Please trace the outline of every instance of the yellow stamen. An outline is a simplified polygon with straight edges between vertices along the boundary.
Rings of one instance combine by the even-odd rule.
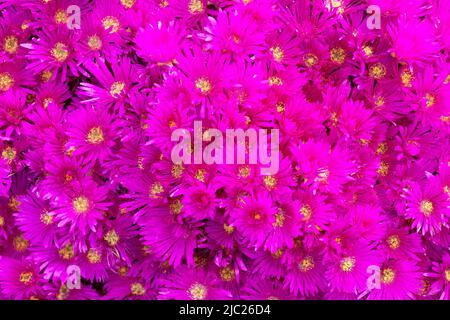
[[[23,235],[17,235],[13,240],[13,245],[14,249],[18,252],[22,252],[28,249],[29,243],[29,241],[24,238]]]
[[[69,260],[73,258],[75,255],[73,248],[73,247],[69,242],[65,247],[61,248],[58,252],[61,258],[65,260]]]
[[[104,136],[101,127],[92,127],[88,133],[86,141],[88,142],[92,144],[98,144],[104,141]]]
[[[157,181],[153,183],[150,188],[149,197],[153,199],[157,199],[161,197],[161,195],[164,191],[164,189],[160,182]]]
[[[303,204],[299,211],[303,216],[303,220],[305,220],[306,221],[310,219],[312,215],[312,211],[311,207],[307,204],[304,205]]]
[[[58,24],[63,24],[67,23],[68,17],[65,10],[60,9],[60,10],[57,11],[54,16],[54,21]]]
[[[396,250],[394,249],[398,249],[400,246],[400,239],[398,235],[392,235],[388,237],[387,242],[390,248]]]
[[[1,72],[0,75],[0,91],[6,91],[10,89],[13,85],[14,83],[14,79],[10,73],[6,72]]]
[[[212,84],[211,83],[207,78],[203,77],[201,77],[195,81],[195,87],[204,95],[205,95],[209,94],[212,88]]]
[[[229,225],[225,223],[224,223],[223,227],[224,227],[225,232],[230,235],[235,231],[235,228],[234,227]]]
[[[432,214],[434,207],[432,202],[428,200],[422,200],[420,203],[420,212],[421,212],[427,217],[428,217]]]
[[[268,175],[269,176],[265,176],[263,179],[265,186],[268,190],[274,190],[277,185],[277,180],[274,176]]]
[[[61,42],[59,42],[55,44],[55,45],[50,51],[51,55],[55,58],[56,61],[60,62],[64,62],[68,57],[69,53],[67,45]]]
[[[81,214],[86,213],[89,209],[89,199],[84,196],[81,196],[74,198],[72,202],[73,208],[75,212]]]
[[[7,146],[2,152],[2,158],[8,162],[9,164],[15,159],[16,155],[16,150],[14,148]]]
[[[136,282],[131,285],[131,289],[130,289],[132,294],[135,295],[141,296],[145,294],[146,292],[146,291],[142,284],[138,282]]]
[[[120,238],[120,237],[115,230],[110,230],[104,235],[104,239],[108,244],[108,245],[113,247],[114,246],[119,242]]]
[[[109,91],[110,95],[114,98],[117,98],[123,91],[125,87],[125,83],[121,81],[115,81],[111,86]]]
[[[346,272],[350,272],[354,269],[356,262],[356,261],[355,257],[344,257],[340,262],[340,267],[342,271]]]
[[[269,78],[269,85],[271,86],[275,85],[278,86],[282,86],[283,84],[283,82],[281,78],[277,76],[273,76]]]
[[[102,19],[102,24],[104,28],[105,31],[109,29],[110,31],[110,33],[114,33],[118,31],[120,26],[119,20],[116,17],[112,16],[107,16]]]
[[[24,284],[27,285],[29,285],[33,280],[33,273],[31,272],[22,272],[19,277],[19,281]]]
[[[3,49],[10,54],[12,54],[16,53],[17,50],[19,45],[17,36],[11,35],[5,37],[4,42]]]
[[[40,220],[43,224],[47,225],[51,225],[53,222],[53,216],[49,215],[48,212],[49,211],[44,211],[40,216]]]
[[[222,268],[219,273],[220,273],[220,276],[223,281],[229,282],[234,280],[236,276],[235,274],[235,270],[231,267],[229,266],[225,266],[227,267]]]
[[[382,272],[381,279],[382,283],[387,284],[391,284],[395,279],[396,274],[394,270],[390,268],[386,268],[382,270]]]
[[[89,250],[87,256],[88,261],[92,264],[96,264],[100,262],[101,262],[102,255],[100,251],[92,248],[90,249]]]
[[[305,64],[308,68],[310,68],[316,65],[318,62],[319,61],[317,56],[311,53],[308,53],[303,56],[303,60]]]
[[[135,4],[136,0],[120,0],[121,4],[126,8],[129,9]]]
[[[276,62],[280,62],[282,61],[284,57],[284,53],[280,46],[273,46],[275,47],[271,47],[270,50],[273,56],[273,57]]]
[[[369,75],[373,78],[377,80],[383,79],[386,74],[386,67],[381,63],[376,63],[369,68]]]
[[[342,48],[338,47],[336,48],[332,48],[330,51],[330,58],[332,62],[339,64],[343,64],[345,60],[346,56],[345,50]]]
[[[98,36],[94,34],[94,35],[88,37],[87,42],[88,45],[91,50],[100,50],[102,46],[102,42],[99,36]]]
[[[308,256],[301,260],[301,261],[298,265],[299,270],[302,272],[307,272],[313,269],[314,269],[315,265],[313,258],[310,256]]]
[[[197,282],[193,284],[192,284],[188,290],[188,293],[192,300],[204,300],[207,296],[208,290],[206,286]]]
[[[204,9],[203,3],[199,0],[191,0],[188,5],[188,9],[191,14],[196,14],[203,13]]]

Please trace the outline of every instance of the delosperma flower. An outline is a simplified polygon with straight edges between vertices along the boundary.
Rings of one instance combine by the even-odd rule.
[[[0,3],[0,299],[98,300],[113,299],[145,300],[166,299],[208,300],[227,299],[352,299],[450,299],[450,8],[448,1],[428,0],[318,1],[254,0],[51,0],[7,0]],[[262,169],[277,168],[266,174]]]

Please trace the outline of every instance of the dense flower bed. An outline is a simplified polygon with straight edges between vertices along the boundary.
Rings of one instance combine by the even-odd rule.
[[[0,299],[449,299],[450,281],[449,227],[450,171],[450,1],[441,0],[292,0],[97,0],[2,0],[0,8]],[[279,129],[280,169],[275,175],[260,175],[259,164],[173,164],[171,133],[177,129],[193,130],[193,120],[201,120],[205,128]],[[381,11],[379,28],[369,28],[368,5],[376,5]],[[78,10],[68,12],[70,5],[79,8],[80,25],[75,25]],[[79,270],[81,283],[70,271]],[[367,286],[372,275],[375,287]]]

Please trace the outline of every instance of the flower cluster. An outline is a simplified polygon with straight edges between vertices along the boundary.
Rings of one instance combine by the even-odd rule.
[[[437,0],[1,0],[0,21],[0,299],[450,299],[450,1]],[[205,128],[279,129],[280,168],[275,175],[260,175],[260,164],[179,164],[171,161],[172,131],[181,128],[192,132],[194,120],[201,120]],[[378,5],[380,28],[370,28],[368,6]],[[68,7],[76,6],[81,23],[75,28],[68,27],[74,18]],[[74,266],[81,272],[76,287],[68,270]],[[375,270],[375,287],[368,286],[369,270]]]

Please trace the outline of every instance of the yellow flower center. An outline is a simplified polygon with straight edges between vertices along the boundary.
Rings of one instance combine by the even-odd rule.
[[[276,103],[276,109],[278,113],[284,113],[285,111],[285,103],[281,101],[280,101]]]
[[[110,230],[104,235],[104,239],[108,244],[110,246],[116,246],[120,239],[120,237],[115,230]]]
[[[67,17],[66,11],[65,11],[61,9],[57,11],[54,16],[54,21],[58,24],[63,24],[67,23],[68,15]]]
[[[6,36],[4,40],[4,44],[3,46],[4,50],[10,54],[12,54],[16,53],[17,50],[19,45],[18,43],[18,39],[16,36],[12,35],[8,36]]]
[[[273,76],[269,78],[269,85],[271,86],[275,85],[278,86],[282,86],[283,84],[283,82],[281,78],[277,76]]]
[[[377,173],[382,176],[386,176],[387,175],[389,171],[389,167],[388,163],[387,163],[384,161],[380,161],[380,165],[378,169],[377,168]]]
[[[273,224],[274,227],[282,227],[284,225],[285,217],[284,211],[280,208],[279,207],[277,215],[276,213],[275,216],[275,222]]]
[[[53,222],[53,216],[49,215],[48,212],[49,211],[44,211],[40,216],[40,220],[43,224],[48,225],[52,224]]]
[[[121,94],[125,87],[125,83],[121,81],[116,81],[111,85],[110,90],[109,92],[111,96],[115,98],[119,96]]]
[[[269,176],[265,176],[263,179],[265,185],[268,190],[273,190],[277,185],[277,180],[274,176],[268,175]]]
[[[396,250],[394,249],[398,249],[400,246],[400,239],[398,235],[392,235],[388,237],[387,242],[390,248]]]
[[[252,215],[253,219],[257,220],[257,221],[261,220],[261,216],[260,212],[254,212]]]
[[[55,58],[56,61],[60,62],[64,62],[67,58],[69,54],[68,48],[66,47],[68,46],[61,42],[59,42],[55,44],[55,45],[50,51],[51,55]]]
[[[14,83],[14,79],[10,73],[6,72],[2,72],[1,74],[0,72],[0,91],[5,91],[9,90]]]
[[[384,154],[387,150],[388,148],[386,143],[380,143],[377,148],[376,153],[378,155]]]
[[[310,256],[308,256],[301,260],[301,261],[298,266],[300,271],[303,272],[307,272],[313,269],[314,269],[315,265],[313,258]]]
[[[42,72],[41,77],[42,81],[44,82],[48,82],[51,78],[53,74],[52,71],[46,70]]]
[[[367,57],[369,57],[373,55],[373,51],[371,47],[367,45],[363,47],[363,51]]]
[[[431,201],[427,200],[422,200],[420,203],[420,212],[421,212],[427,217],[428,217],[432,214],[433,210],[433,204]]]
[[[136,282],[131,285],[131,293],[134,295],[142,296],[143,295],[147,292],[146,291],[142,284],[138,282]]]
[[[96,264],[100,262],[102,257],[101,253],[97,250],[92,248],[90,249],[89,250],[87,256],[89,263],[94,264]]]
[[[198,169],[195,174],[194,177],[198,180],[202,182],[205,182],[205,173],[206,173],[205,169]]]
[[[270,50],[273,56],[273,57],[276,62],[280,62],[282,61],[284,57],[284,53],[280,46],[273,46],[275,47],[271,47]]]
[[[82,214],[87,212],[89,208],[89,199],[84,196],[80,196],[73,199],[72,204],[74,209],[76,213]]]
[[[15,196],[11,196],[8,202],[8,204],[9,208],[13,211],[18,211],[18,209],[21,204],[21,202],[19,202]]]
[[[165,192],[164,191],[164,189],[160,182],[154,182],[151,186],[150,188],[149,197],[153,199],[161,198],[160,197],[161,193]]]
[[[132,7],[135,4],[136,0],[120,0],[121,4],[126,8],[128,9]]]
[[[346,54],[343,48],[338,47],[336,48],[332,48],[330,51],[330,58],[332,62],[339,64],[343,64],[345,60],[346,56]]]
[[[310,219],[312,215],[312,211],[311,207],[307,204],[303,205],[302,206],[299,211],[301,212],[299,213],[303,215],[303,220],[307,221],[308,220]]]
[[[238,177],[246,179],[244,178],[246,178],[250,175],[251,171],[250,167],[243,165],[245,166],[241,166],[238,171]]]
[[[310,68],[314,66],[318,63],[318,57],[315,55],[311,53],[308,53],[303,56],[303,60],[305,64],[308,68]]]
[[[33,280],[33,273],[29,271],[27,272],[22,272],[19,277],[19,281],[24,284],[27,285],[29,285]]]
[[[431,108],[435,103],[435,96],[429,93],[428,92],[425,96],[426,102],[426,108]]]
[[[445,272],[445,277],[448,282],[450,282],[450,269],[446,269]]]
[[[68,244],[59,250],[58,252],[61,258],[65,260],[69,260],[73,258],[75,255],[73,248],[73,247],[69,242]]]
[[[382,272],[381,279],[382,283],[387,284],[391,284],[395,279],[396,274],[394,270],[391,268],[386,268],[382,270]]]
[[[175,215],[180,214],[183,208],[183,204],[182,204],[180,199],[176,199],[171,203],[170,204],[170,212]]]
[[[278,248],[275,252],[270,255],[275,259],[278,259],[282,257],[284,253],[284,251],[280,248]]]
[[[120,26],[119,20],[116,17],[112,16],[107,16],[102,19],[102,24],[104,28],[105,31],[109,29],[110,33],[114,33],[118,31]],[[112,28],[110,29],[108,28]]]
[[[98,36],[94,34],[94,35],[88,37],[87,42],[88,45],[91,50],[100,50],[102,46],[102,42],[99,36]]]
[[[220,271],[220,276],[223,281],[229,282],[234,280],[235,278],[235,271],[232,267],[228,266],[223,268]]]
[[[29,243],[22,235],[17,235],[13,240],[13,245],[14,249],[18,252],[22,252],[28,249]]]
[[[90,143],[93,144],[98,144],[104,141],[104,136],[101,127],[92,127],[88,133],[87,138],[86,140]]]
[[[193,283],[188,290],[188,293],[192,300],[203,300],[206,298],[208,291],[206,286],[202,284],[198,283]]]
[[[412,82],[414,79],[414,74],[410,70],[406,69],[402,71],[400,76],[403,86],[407,87],[411,87],[412,86]]]
[[[5,218],[2,216],[0,216],[0,227],[3,227],[5,224]]]
[[[383,78],[386,74],[386,67],[381,63],[376,63],[369,68],[369,75],[373,78],[377,80],[379,80]]]
[[[182,165],[180,164],[174,164],[171,169],[171,171],[172,177],[173,177],[177,179],[181,177],[184,171],[184,169]]]
[[[128,274],[129,268],[126,266],[121,266],[118,270],[118,274],[121,276],[126,276]]]
[[[188,9],[191,14],[196,14],[203,13],[204,9],[203,3],[199,0],[191,0],[188,5]]]
[[[225,223],[224,223],[223,227],[226,233],[230,235],[235,231],[235,228],[234,227],[229,225]]]
[[[2,152],[2,158],[6,160],[9,163],[11,163],[14,159],[16,156],[16,150],[14,148],[7,146]]]
[[[211,91],[212,87],[211,83],[207,78],[203,77],[201,77],[195,81],[195,87],[204,95],[206,95]]]
[[[169,4],[170,3],[166,0],[162,0],[159,5],[161,8],[164,8],[168,6]]]
[[[44,109],[47,109],[50,104],[53,103],[53,98],[49,97],[47,99],[46,97],[43,101],[43,105]]]
[[[356,261],[355,257],[346,257],[340,260],[340,267],[342,271],[346,272],[350,272],[354,269],[356,262]]]

